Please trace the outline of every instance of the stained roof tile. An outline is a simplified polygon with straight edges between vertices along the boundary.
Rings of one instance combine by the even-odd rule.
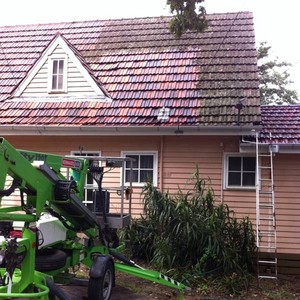
[[[295,144],[300,145],[300,105],[286,105],[278,106],[272,105],[268,106],[264,104],[261,108],[262,114],[262,123],[263,129],[261,133],[261,142],[268,142],[270,134],[271,132],[272,139],[272,143],[277,144]]]
[[[240,98],[247,98],[247,103],[242,115],[242,125],[250,125],[260,120],[259,96],[253,18],[250,12],[238,13],[214,14],[208,16],[209,28],[203,33],[186,33],[179,39],[175,39],[168,31],[169,17],[110,20],[0,27],[0,106],[0,124],[60,126],[66,125],[79,126],[83,125],[104,126],[115,126],[119,124],[126,126],[156,126],[158,121],[156,117],[160,108],[165,107],[171,108],[169,121],[162,126],[176,126],[178,121],[183,125],[213,126],[218,125],[235,125],[236,113],[235,106]],[[85,101],[77,97],[64,101],[44,99],[19,99],[19,102],[9,100],[13,91],[28,73],[32,66],[41,56],[58,31],[90,74],[108,93],[114,99],[110,104],[92,100]]]

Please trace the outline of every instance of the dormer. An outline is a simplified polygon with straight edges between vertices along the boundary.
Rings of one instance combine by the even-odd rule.
[[[43,98],[61,101],[64,97],[69,99],[71,97],[75,100],[79,99],[82,100],[90,99],[104,101],[111,101],[108,93],[101,84],[94,76],[92,71],[79,52],[62,36],[58,33],[50,43],[41,56],[15,91],[13,97],[16,101],[18,98],[34,100],[36,99],[40,101]]]

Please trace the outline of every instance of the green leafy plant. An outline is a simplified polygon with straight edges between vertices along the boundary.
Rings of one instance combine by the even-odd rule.
[[[181,37],[183,33],[187,32],[188,30],[200,32],[204,31],[208,25],[206,18],[206,11],[204,7],[200,5],[205,0],[167,0],[167,5],[169,5],[171,13],[173,14],[173,17],[169,24],[170,32],[174,34],[177,39]]]
[[[146,259],[156,266],[170,273],[176,278],[188,284],[197,285],[200,277],[221,276],[223,282],[229,292],[238,293],[239,289],[243,290],[247,287],[248,279],[247,274],[251,271],[253,254],[256,249],[254,232],[250,220],[246,217],[240,220],[236,220],[233,213],[226,204],[220,203],[215,205],[213,189],[207,186],[207,182],[200,178],[198,166],[192,179],[194,186],[193,190],[185,193],[179,188],[177,195],[172,196],[168,193],[161,193],[150,183],[146,184],[143,190],[144,208],[145,214],[139,219],[133,220],[132,224],[125,230],[125,237],[131,241],[132,252],[135,257]]]

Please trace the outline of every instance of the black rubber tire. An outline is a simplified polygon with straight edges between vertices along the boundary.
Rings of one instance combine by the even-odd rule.
[[[46,282],[49,289],[49,293],[48,296],[49,300],[57,300],[55,299],[64,300],[72,300],[59,286],[55,284],[55,283],[52,279],[48,278],[46,278]]]
[[[114,270],[113,265],[111,261],[108,261],[106,265],[104,274],[102,277],[96,278],[89,278],[88,289],[88,300],[109,300],[111,296],[114,280]]]
[[[47,248],[49,249],[45,249],[37,251],[36,256],[36,262],[35,266],[37,271],[45,272],[48,271],[56,270],[64,267],[66,263],[67,255],[64,251],[57,249]]]

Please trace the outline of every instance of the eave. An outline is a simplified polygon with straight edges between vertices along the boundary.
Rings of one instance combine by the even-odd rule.
[[[273,155],[280,154],[300,154],[300,144],[298,143],[272,143],[273,148],[277,150],[273,151]],[[242,153],[256,153],[256,147],[255,143],[240,143],[239,151]],[[265,143],[260,143],[259,146],[259,151],[262,152],[267,152],[270,145]]]
[[[262,129],[258,126],[191,126],[147,126],[149,127],[143,126],[101,126],[103,127],[95,126],[45,126],[41,125],[31,126],[22,126],[4,125],[0,127],[1,135],[19,135],[17,136],[26,135],[37,136],[42,135],[47,136],[76,136],[80,135],[97,136],[121,135],[126,136],[137,136],[141,135],[148,136],[157,136],[166,135],[170,136],[175,135],[196,136],[207,135],[222,136],[229,135],[234,136],[249,135],[254,129],[258,130]]]

